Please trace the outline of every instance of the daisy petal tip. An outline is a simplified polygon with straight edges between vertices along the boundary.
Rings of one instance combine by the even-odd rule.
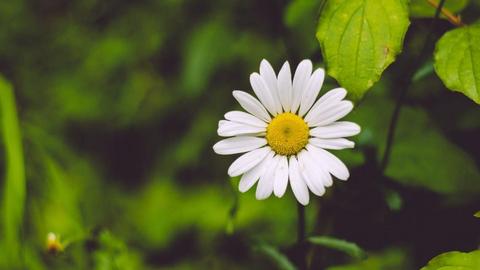
[[[264,200],[268,198],[268,196],[266,196],[263,194],[256,194],[256,196],[255,196],[257,200]]]
[[[261,77],[259,73],[255,72],[254,72],[252,73],[251,73],[249,78],[251,83],[256,80],[260,77]]]
[[[307,206],[309,203],[309,198],[303,199],[298,199],[297,197],[297,201],[304,206]]]
[[[281,198],[284,196],[286,190],[279,190],[277,187],[277,190],[274,186],[273,194],[276,196],[274,197]]]
[[[238,186],[240,187],[238,189],[240,193],[244,193],[248,191],[249,189],[242,186]]]
[[[361,126],[355,123],[353,123],[354,129],[355,127],[356,134],[355,135],[359,134],[362,130]]]
[[[299,65],[302,64],[306,65],[305,64],[312,66],[313,65],[311,60],[309,59],[303,59],[300,63]]]
[[[228,176],[231,177],[235,177],[239,175],[237,174],[236,174],[234,170],[230,168],[229,168],[227,172]]]
[[[340,175],[340,178],[337,178],[342,181],[346,181],[350,178],[350,174],[348,173],[344,175]]]
[[[218,146],[219,142],[215,143],[212,147],[213,151],[218,154],[219,154],[218,151]]]
[[[317,72],[322,75],[321,76],[321,77],[325,77],[325,69],[321,67],[318,68],[314,71]]]
[[[241,96],[241,92],[244,92],[240,90],[233,90],[232,92],[232,96],[236,98],[237,99],[240,94]]]

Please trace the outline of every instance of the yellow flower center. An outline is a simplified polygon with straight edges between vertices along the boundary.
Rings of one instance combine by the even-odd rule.
[[[277,154],[284,155],[292,155],[296,154],[302,150],[308,142],[309,134],[309,128],[305,121],[302,118],[295,114],[286,112],[278,115],[271,121],[267,127],[266,138],[269,145]]]

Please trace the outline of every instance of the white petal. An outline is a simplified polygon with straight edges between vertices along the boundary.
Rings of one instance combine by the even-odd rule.
[[[243,91],[241,91],[235,90],[237,91],[233,91],[233,95],[237,100],[242,107],[248,112],[260,119],[264,121],[268,122],[272,119],[268,113],[263,105],[255,98],[249,94]]]
[[[333,107],[326,111],[313,116],[312,118],[308,120],[305,117],[305,120],[310,127],[328,125],[342,118],[348,114],[353,108],[353,103],[349,101],[341,101]]]
[[[310,130],[310,135],[316,137],[325,139],[334,138],[350,137],[358,134],[361,130],[360,126],[355,123],[351,122],[343,121],[338,121],[340,122],[335,122],[327,126],[321,126]]]
[[[322,87],[325,75],[325,71],[323,69],[319,68],[314,72],[309,80],[307,85],[303,93],[300,105],[299,115],[302,116],[306,114],[316,100],[321,88]]]
[[[245,124],[224,120],[220,120],[219,123],[218,127],[217,132],[219,136],[227,137],[241,135],[254,135],[261,134],[267,131],[265,127],[257,127]]]
[[[268,87],[262,77],[257,73],[252,73],[250,76],[250,82],[253,90],[259,99],[260,101],[265,107],[272,115],[276,115],[277,113],[274,99],[273,98],[272,94],[268,88]]]
[[[243,193],[247,191],[256,183],[259,178],[264,172],[266,168],[267,163],[272,159],[274,155],[274,151],[271,151],[260,163],[242,175],[242,176],[239,183],[239,191]]]
[[[229,111],[231,112],[227,112],[224,116],[227,120],[231,120],[231,121],[258,127],[267,127],[267,123],[254,116],[251,114],[240,111]]]
[[[318,196],[322,196],[325,192],[325,188],[323,184],[322,178],[322,175],[315,174],[315,171],[312,170],[308,167],[313,165],[309,163],[308,157],[306,156],[307,152],[306,150],[302,150],[298,155],[298,160],[300,171],[308,187],[312,192],[313,193]]]
[[[254,167],[262,161],[265,157],[271,151],[270,147],[266,146],[266,147],[261,148],[248,152],[244,154],[238,158],[232,163],[228,169],[228,176],[233,177],[238,176],[246,172]]]
[[[320,148],[327,149],[338,150],[350,148],[354,148],[355,143],[352,141],[342,138],[323,139],[319,138],[310,138],[308,142],[315,146]]]
[[[329,91],[319,98],[319,99],[313,106],[306,116],[305,118],[306,122],[308,118],[310,121],[313,117],[323,113],[325,111],[326,111],[335,106],[346,96],[347,92],[345,89],[341,88],[336,88],[334,89]]]
[[[283,196],[287,188],[288,184],[288,173],[289,175],[288,161],[286,156],[280,156],[280,160],[277,167],[275,174],[274,191],[275,196],[279,197]]]
[[[275,103],[275,108],[277,113],[281,113],[282,111],[282,107],[280,102],[278,90],[277,85],[277,78],[273,69],[269,62],[267,60],[263,59],[261,62],[260,67],[260,74],[261,76],[264,80],[267,86],[271,93]]]
[[[307,186],[302,177],[299,170],[298,162],[295,156],[291,156],[289,162],[289,172],[290,184],[293,192],[298,202],[299,202],[303,205],[307,205],[309,202],[309,192]]]
[[[272,193],[274,184],[275,171],[278,163],[280,159],[278,155],[277,155],[268,162],[266,166],[266,169],[262,176],[261,176],[257,186],[256,195],[256,199],[261,200],[268,198]]]
[[[278,77],[278,86],[279,98],[282,106],[285,112],[289,112],[291,107],[292,101],[292,93],[293,89],[291,76],[291,72],[290,67],[288,62],[285,62],[280,71]]]
[[[312,69],[312,62],[306,58],[305,60],[301,61],[296,70],[293,80],[293,89],[292,100],[291,111],[294,112],[298,111],[303,94],[311,75]]]
[[[312,152],[307,150],[305,154],[304,153],[304,158],[307,164],[307,168],[306,166],[307,171],[309,171],[310,175],[319,177],[319,178],[325,187],[329,187],[332,186],[333,182],[332,177],[328,170],[320,159],[316,159]]]
[[[213,149],[217,154],[226,155],[242,153],[254,150],[263,146],[267,144],[266,138],[262,138],[247,136],[237,136],[239,137],[234,137],[222,140],[216,143],[213,147]]]
[[[335,156],[329,152],[317,147],[313,146],[312,144],[308,144],[307,149],[315,158],[321,161],[324,166],[330,173],[336,177],[341,180],[347,180],[350,175],[348,169],[342,161]]]

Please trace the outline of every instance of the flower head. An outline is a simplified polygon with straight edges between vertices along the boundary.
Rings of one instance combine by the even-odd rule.
[[[323,196],[326,187],[332,186],[332,175],[341,180],[348,180],[349,171],[342,161],[325,149],[337,150],[354,147],[354,143],[344,138],[358,134],[361,128],[353,122],[339,121],[353,109],[353,104],[349,101],[343,100],[348,92],[342,88],[336,88],[326,93],[317,100],[325,75],[324,69],[318,68],[312,74],[312,64],[310,60],[303,60],[298,66],[292,79],[289,63],[285,62],[277,76],[268,61],[262,60],[259,73],[251,73],[250,82],[254,92],[258,99],[243,91],[233,91],[233,95],[247,112],[232,111],[225,114],[225,120],[219,120],[218,134],[223,137],[231,137],[220,141],[212,147],[217,154],[226,155],[244,153],[232,163],[228,170],[228,174],[233,177],[242,175],[239,185],[240,192],[248,191],[257,181],[256,199],[267,199],[272,193],[279,198],[285,194],[289,182],[297,201],[304,205],[309,204],[309,190],[317,196]]]
[[[51,232],[47,234],[46,248],[49,253],[56,254],[63,251],[64,249],[64,247],[60,240],[60,237],[56,234],[52,232]]]

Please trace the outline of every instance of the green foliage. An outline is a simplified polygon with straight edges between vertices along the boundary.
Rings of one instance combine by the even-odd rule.
[[[410,70],[430,28],[434,8],[416,0],[411,5],[413,25],[404,45],[403,38],[408,25],[406,0],[197,1],[193,0],[105,1],[0,1],[0,69],[15,87],[15,91],[4,79],[0,79],[0,174],[2,207],[0,211],[0,269],[53,269],[269,269],[275,267],[294,270],[293,259],[297,218],[295,199],[289,189],[283,198],[256,201],[254,189],[242,194],[237,189],[239,179],[229,179],[226,170],[235,157],[218,157],[211,149],[218,137],[215,132],[219,120],[226,111],[241,108],[230,95],[233,88],[251,91],[247,76],[258,69],[260,59],[268,59],[277,72],[287,59],[293,69],[301,58],[311,58],[315,66],[327,66],[330,73],[358,100],[372,85],[371,90],[346,119],[360,124],[362,132],[353,138],[355,149],[333,151],[349,168],[351,176],[348,182],[335,182],[325,195],[312,201],[306,209],[306,231],[326,235],[345,235],[361,243],[365,252],[353,243],[327,237],[312,237],[310,245],[322,245],[305,253],[312,269],[417,269],[424,265],[411,265],[432,250],[450,250],[451,242],[475,247],[477,239],[468,234],[434,234],[454,227],[460,232],[472,222],[473,199],[479,195],[478,148],[475,143],[480,129],[480,112],[474,102],[444,90],[434,71],[434,61],[426,61],[419,70]],[[415,74],[400,115],[390,163],[386,170],[388,187],[381,182],[378,169],[395,100],[401,92],[405,73]],[[61,237],[64,251],[56,254],[46,252],[46,237],[50,231]],[[478,19],[479,1],[462,12],[462,19],[468,23]],[[417,218],[436,231],[407,230],[410,218]],[[463,65],[461,83],[471,82],[473,63],[453,61]],[[428,213],[411,211],[417,203],[435,203],[435,211]],[[457,13],[466,1],[446,0],[447,7]],[[339,85],[327,75],[321,94]],[[440,36],[450,24],[436,23],[432,37]],[[416,4],[427,13],[417,20]],[[405,44],[400,60],[387,69]],[[317,26],[323,53],[323,59],[316,38]],[[476,25],[452,31],[473,31]],[[376,229],[390,231],[387,239]],[[437,222],[435,215],[441,216],[446,222]],[[260,242],[256,253],[253,238]],[[467,214],[450,217],[459,210]],[[455,48],[465,49],[463,40]]]
[[[478,218],[480,218],[480,211],[479,211],[475,213],[474,216]]]
[[[402,198],[401,195],[393,190],[386,190],[385,193],[385,200],[389,208],[393,211],[400,211],[404,203]]]
[[[38,222],[37,232],[41,236],[46,236],[49,232],[53,232],[61,236],[67,243],[83,237],[86,233],[84,221],[80,212],[80,200],[79,195],[80,187],[75,181],[75,176],[69,175],[69,172],[63,169],[52,159],[48,157],[43,158],[46,173],[45,176],[45,181],[42,186],[45,196],[42,200],[36,201],[33,212]]]
[[[451,195],[464,194],[464,198],[473,196],[480,193],[480,187],[478,183],[480,172],[470,155],[447,139],[433,123],[431,118],[422,109],[404,106],[400,114],[389,164],[386,170],[386,175],[405,185],[422,187],[442,194]],[[391,113],[394,105],[380,94],[369,96],[369,100],[365,100],[349,118],[362,126],[362,132],[357,138],[360,145],[373,145],[378,149],[376,158],[380,159],[384,149],[384,140],[387,131]]]
[[[410,16],[415,17],[433,17],[435,13],[435,8],[431,5],[425,0],[410,0]],[[470,0],[456,0],[452,1],[446,1],[443,7],[454,13],[457,13],[463,10],[468,4]],[[439,0],[435,0],[436,4],[440,2]],[[440,17],[445,18],[444,15]]]
[[[224,62],[227,57],[232,55],[222,48],[233,46],[234,37],[231,34],[225,24],[220,23],[216,20],[213,20],[203,25],[199,26],[191,36],[190,40],[188,41],[186,51],[184,63],[185,67],[182,80],[188,95],[198,95],[201,90],[205,88],[207,83],[213,74],[216,68]]]
[[[327,68],[328,74],[337,79],[340,85],[348,90],[351,97],[356,100],[360,99],[364,94],[380,77],[383,71],[395,60],[395,56],[401,51],[405,34],[409,25],[407,5],[404,0],[384,0],[380,1],[364,0],[360,1],[340,0],[326,2],[321,14],[317,31],[317,36]]]
[[[379,254],[372,254],[365,260],[346,265],[336,266],[330,267],[326,270],[386,270],[409,269],[413,269],[406,261],[406,254],[398,249],[391,249]]]
[[[480,173],[476,165],[468,154],[445,138],[437,128],[433,126],[428,116],[423,112],[417,109],[409,108],[405,108],[402,112],[394,145],[392,150],[391,161],[386,171],[387,175],[404,184],[416,186],[421,186],[440,193],[453,195],[458,194],[464,194],[465,197],[472,196],[480,193],[480,185],[478,185],[478,179],[480,179]]]
[[[480,269],[480,251],[476,250],[469,253],[465,253],[456,251],[448,252],[437,256],[428,262],[430,263],[424,267],[420,270],[471,270]]]
[[[99,244],[99,249],[94,253],[95,261],[95,270],[133,270],[141,268],[140,259],[137,254],[130,251],[124,242],[116,237],[108,231],[104,231],[100,233],[98,238]]]
[[[275,263],[280,270],[293,270],[297,269],[284,254],[283,254],[274,247],[270,245],[265,243],[260,243],[262,244],[258,244],[255,248],[256,251],[261,253],[263,254]]]
[[[315,38],[316,27],[319,13],[321,7],[325,1],[323,0],[294,0],[289,3],[285,10],[283,19],[285,24],[289,30],[289,38],[296,40],[287,45],[296,49],[301,48],[305,51],[304,55],[314,54],[318,49],[318,43]]]
[[[336,250],[341,251],[357,259],[365,259],[367,256],[364,250],[354,243],[345,240],[327,236],[314,236],[307,239],[313,244],[326,247],[332,249]]]
[[[22,238],[20,234],[23,226],[26,191],[26,185],[22,139],[13,88],[1,75],[0,77],[0,114],[1,134],[3,138],[3,144],[5,148],[6,172],[4,176],[3,198],[2,209],[2,239],[0,244],[4,249],[6,253],[0,260],[0,266],[6,263],[5,267],[10,268],[20,267],[19,262]]]
[[[480,42],[480,22],[469,26],[463,27],[447,32],[438,42],[436,46],[435,57],[435,70],[446,86],[451,90],[461,92],[480,105],[480,48],[478,45]]]

